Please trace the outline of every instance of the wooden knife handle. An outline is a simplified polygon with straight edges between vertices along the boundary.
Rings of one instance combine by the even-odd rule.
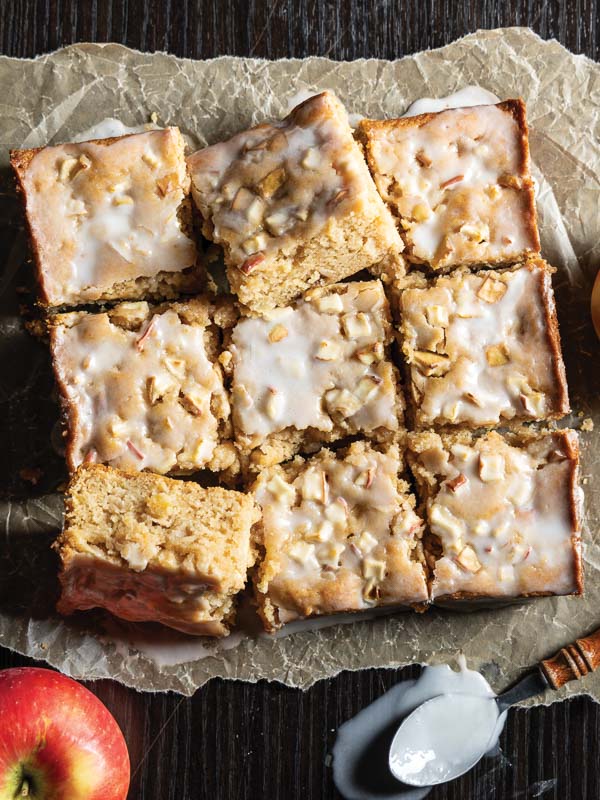
[[[572,643],[563,648],[553,657],[540,662],[540,668],[552,689],[558,689],[569,681],[579,679],[590,672],[595,671],[600,664],[600,628],[588,636],[577,639]]]

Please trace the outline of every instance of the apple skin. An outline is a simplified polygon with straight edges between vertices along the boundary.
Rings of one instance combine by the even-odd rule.
[[[114,718],[97,697],[77,682],[55,671],[39,668],[15,668],[0,671],[0,800],[11,800],[24,797],[30,800],[126,800],[130,776],[130,762],[125,740]]]

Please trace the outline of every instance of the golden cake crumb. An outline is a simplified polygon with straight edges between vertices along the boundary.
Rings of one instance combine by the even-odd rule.
[[[134,474],[99,465],[83,465],[72,477],[65,500],[66,507],[64,528],[55,545],[62,563],[60,578],[62,589],[58,610],[65,615],[79,609],[102,607],[123,618],[134,621],[155,621],[188,633],[217,636],[227,635],[235,614],[235,597],[244,587],[248,570],[256,560],[250,530],[260,515],[250,495],[218,487],[204,488],[190,481],[178,481],[148,473]]]

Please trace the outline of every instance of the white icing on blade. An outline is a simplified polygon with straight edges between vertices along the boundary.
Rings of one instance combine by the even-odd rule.
[[[462,108],[480,105],[495,104],[500,102],[500,98],[491,92],[477,85],[470,85],[446,97],[438,98],[421,98],[412,103],[401,117],[410,117],[425,113],[433,113],[452,108]]]
[[[333,751],[333,776],[336,787],[346,800],[371,800],[375,797],[379,800],[422,800],[431,789],[409,787],[394,778],[388,768],[389,747],[400,724],[405,717],[426,701],[443,694],[464,695],[471,697],[490,698],[496,696],[487,682],[478,672],[468,669],[461,658],[460,671],[455,672],[447,665],[425,667],[418,680],[410,680],[399,683],[354,717],[339,728]],[[503,727],[506,713],[498,718],[498,727],[488,745],[488,751],[494,747]]]
[[[111,117],[104,119],[87,129],[69,139],[69,141],[75,143],[98,139],[109,138],[145,132],[149,130],[157,130],[162,128],[153,123],[148,123],[135,126],[127,126],[121,120]]]
[[[390,767],[395,777],[412,785],[423,787],[440,784],[463,774],[479,761],[481,757],[495,745],[501,729],[498,707],[493,696],[476,696],[461,694],[445,694],[419,707],[404,724],[392,747],[390,762]]]

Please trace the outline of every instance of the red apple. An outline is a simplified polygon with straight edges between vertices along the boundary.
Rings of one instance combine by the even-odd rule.
[[[124,800],[127,796],[130,774],[129,756],[123,736],[115,720],[104,705],[92,693],[72,679],[48,669],[34,668],[16,668],[0,671],[0,800]]]

